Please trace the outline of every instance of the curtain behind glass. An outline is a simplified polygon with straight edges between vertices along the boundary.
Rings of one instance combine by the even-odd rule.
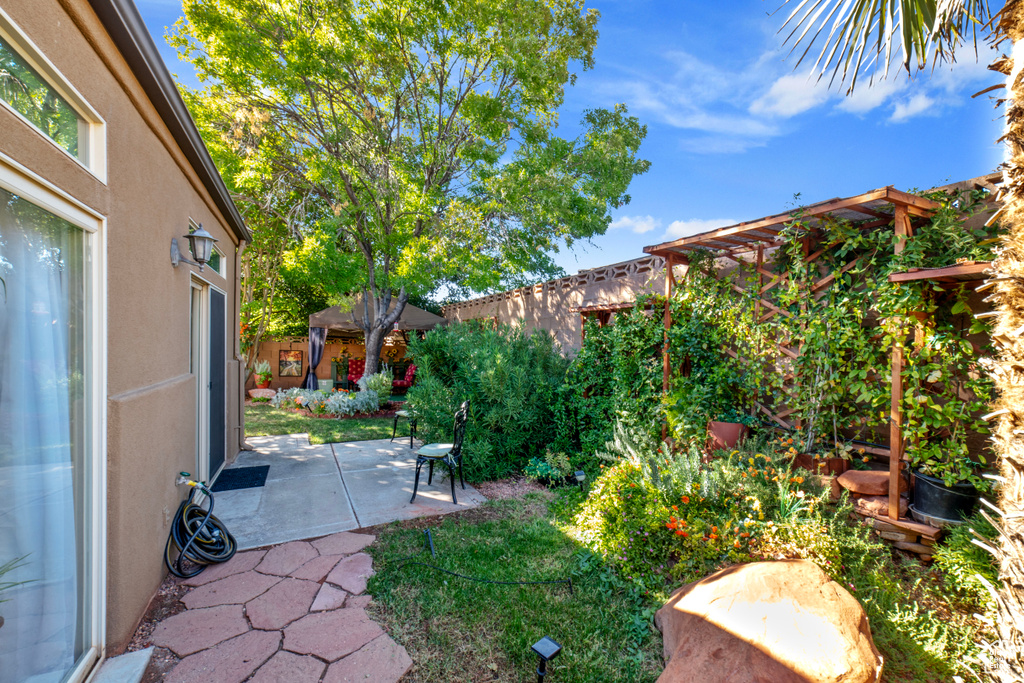
[[[0,583],[21,583],[0,591],[0,683],[58,683],[75,662],[82,651],[79,576],[76,551],[76,479],[80,503],[85,478],[84,403],[84,236],[81,230],[18,197],[0,189],[0,449],[0,563],[19,562],[21,566],[0,577]]]

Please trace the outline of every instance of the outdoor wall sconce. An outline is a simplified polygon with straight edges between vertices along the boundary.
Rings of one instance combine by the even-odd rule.
[[[574,476],[576,480],[581,491],[583,491],[583,484],[586,478],[586,474],[583,470],[575,471]]]
[[[213,243],[219,241],[207,232],[200,223],[198,228],[183,237],[189,241],[189,249],[196,260],[192,261],[186,258],[179,248],[177,238],[172,238],[171,247],[171,260],[172,266],[176,267],[182,262],[198,266],[201,272],[212,255]]]
[[[545,636],[530,648],[539,656],[539,665],[537,671],[538,679],[538,683],[543,683],[546,675],[546,665],[548,661],[553,659],[560,654],[562,647],[549,636]]]

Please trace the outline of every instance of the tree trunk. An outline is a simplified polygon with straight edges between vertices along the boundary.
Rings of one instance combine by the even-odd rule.
[[[1009,0],[1000,18],[997,33],[1014,41],[1012,64],[998,63],[992,68],[1007,74],[1005,153],[1003,188],[1004,209],[999,223],[1006,229],[1002,250],[995,261],[997,316],[992,338],[1000,348],[992,368],[998,392],[995,408],[1002,411],[995,424],[993,439],[1002,478],[999,503],[1002,514],[996,525],[1001,530],[998,552],[1001,585],[996,596],[998,615],[996,622],[998,640],[993,645],[994,665],[993,678],[1004,683],[1024,681],[1024,39],[1024,0]]]
[[[364,376],[375,374],[380,370],[380,355],[386,335],[392,330],[395,322],[400,318],[408,299],[408,295],[402,287],[399,292],[392,310],[388,311],[393,297],[389,291],[364,290],[364,313],[361,326],[364,332],[365,352],[365,358],[366,362]]]

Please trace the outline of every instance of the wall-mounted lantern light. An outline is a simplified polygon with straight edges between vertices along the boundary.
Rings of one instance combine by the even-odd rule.
[[[172,238],[171,247],[171,263],[175,267],[182,262],[199,266],[201,272],[212,255],[213,245],[217,240],[199,224],[198,228],[183,237],[188,240],[190,245],[189,249],[196,261],[192,261],[184,257],[179,248],[177,238]]]
[[[560,654],[562,646],[547,635],[530,648],[539,656],[539,665],[537,671],[538,679],[538,683],[544,683],[544,678],[546,675],[546,663]]]

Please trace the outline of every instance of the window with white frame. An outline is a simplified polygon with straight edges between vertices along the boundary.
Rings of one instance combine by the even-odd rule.
[[[0,8],[0,106],[4,106],[105,182],[105,127],[101,118],[7,15]]]

